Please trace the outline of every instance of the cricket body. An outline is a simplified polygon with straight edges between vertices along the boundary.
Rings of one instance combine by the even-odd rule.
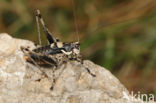
[[[40,36],[39,26],[38,21],[39,20],[43,28],[45,34],[47,38],[49,44],[45,46],[41,46],[41,42],[40,37],[39,40],[40,46],[32,50],[29,50],[29,48],[23,47],[21,47],[21,49],[24,53],[25,56],[24,56],[27,61],[32,63],[36,65],[43,66],[54,66],[56,67],[62,63],[67,62],[69,60],[76,60],[81,62],[80,47],[80,43],[78,42],[73,42],[69,43],[61,42],[57,39],[54,38],[51,33],[46,26],[43,20],[39,10],[36,10],[36,17],[38,32],[39,36]]]
[[[58,66],[64,63],[65,63],[70,60],[74,60],[80,62],[82,65],[83,63],[83,62],[81,58],[80,51],[80,43],[78,42],[73,42],[69,43],[61,42],[57,39],[53,38],[52,34],[51,33],[46,26],[43,20],[39,10],[36,10],[36,19],[38,32],[39,42],[40,45],[34,49],[33,50],[29,50],[29,47],[21,47],[21,49],[24,53],[24,57],[26,60],[27,61],[34,64],[35,65],[39,67],[41,66],[52,67],[52,66],[57,68],[54,69],[53,67],[53,71],[57,69]],[[39,20],[43,28],[45,34],[47,38],[49,44],[45,46],[41,46],[40,33],[39,22],[38,22]],[[94,77],[96,77],[96,75],[90,72],[89,68],[85,68],[90,75]]]

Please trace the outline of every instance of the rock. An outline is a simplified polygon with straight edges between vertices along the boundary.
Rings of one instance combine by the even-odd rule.
[[[4,34],[0,34],[0,103],[142,103],[142,100],[130,102],[129,98],[132,98],[126,88],[121,84],[119,80],[115,77],[106,69],[100,66],[99,66],[88,60],[85,60],[83,65],[78,62],[74,61],[70,61],[67,63],[59,66],[55,72],[53,72],[53,68],[39,68],[25,61],[23,57],[23,53],[20,49],[21,45],[25,47],[29,46],[31,49],[35,47],[33,43],[30,41],[18,39],[13,38],[7,34],[3,33]],[[86,68],[88,68],[92,73],[96,75],[96,78],[89,74]],[[55,77],[56,81],[54,83],[53,81]]]

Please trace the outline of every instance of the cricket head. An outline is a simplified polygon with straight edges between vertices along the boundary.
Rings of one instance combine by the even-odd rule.
[[[72,42],[73,49],[73,53],[78,55],[79,53],[80,55],[80,43],[78,42],[74,42],[73,44]]]

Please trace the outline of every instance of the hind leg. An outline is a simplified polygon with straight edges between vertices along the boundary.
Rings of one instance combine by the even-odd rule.
[[[36,19],[38,23],[38,17],[39,19],[45,33],[49,43],[51,44],[57,41],[53,38],[53,37],[51,33],[46,26],[41,15],[40,11],[38,10],[36,10]],[[39,25],[38,28],[39,30]],[[38,24],[37,23],[37,25],[38,25]]]

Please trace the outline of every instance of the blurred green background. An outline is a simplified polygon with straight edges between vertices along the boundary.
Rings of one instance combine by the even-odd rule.
[[[78,39],[76,32],[78,31],[80,39],[81,45],[81,52],[84,59],[89,59],[98,64],[110,70],[113,74],[117,76],[120,80],[130,91],[132,90],[136,92],[140,91],[142,93],[151,93],[156,94],[156,0],[74,0],[74,2],[71,0],[0,0],[0,32],[6,32],[13,36],[18,38],[27,39],[38,43],[38,40],[36,26],[36,22],[34,13],[35,9],[40,9],[43,17],[50,31],[53,33],[54,37],[61,38],[59,39],[66,42],[77,41]],[[46,44],[46,40],[45,36],[42,30],[42,38],[43,44]],[[76,19],[74,19],[74,14],[75,16]],[[77,25],[77,30],[76,28],[76,23]]]

